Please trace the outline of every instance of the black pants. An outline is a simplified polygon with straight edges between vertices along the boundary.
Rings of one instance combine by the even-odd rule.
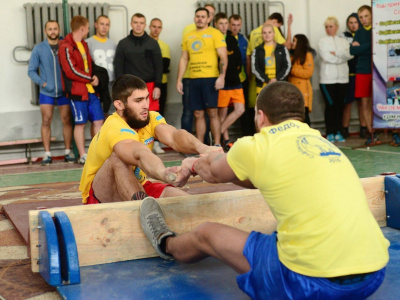
[[[335,83],[337,84],[320,84],[320,89],[322,93],[325,103],[325,116],[326,134],[335,134],[342,129],[342,120],[343,116],[344,100],[346,96],[348,84]]]
[[[165,107],[167,99],[167,83],[163,83],[161,86],[160,91],[161,93],[159,101],[159,113],[164,117],[165,117],[164,115]]]

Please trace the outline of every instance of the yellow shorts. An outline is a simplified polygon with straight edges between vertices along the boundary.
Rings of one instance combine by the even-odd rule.
[[[224,90],[219,90],[218,103],[218,107],[227,107],[232,103],[240,103],[245,104],[245,100],[243,90],[241,87],[240,89]]]

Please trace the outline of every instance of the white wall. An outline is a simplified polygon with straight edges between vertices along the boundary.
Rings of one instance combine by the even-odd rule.
[[[39,108],[30,104],[31,95],[30,80],[27,74],[27,65],[16,63],[12,57],[12,50],[17,46],[23,46],[27,44],[25,16],[23,4],[29,2],[34,3],[38,1],[20,0],[0,0],[0,6],[2,14],[0,21],[0,35],[4,41],[0,49],[1,64],[0,73],[0,125],[2,129],[0,133],[0,141],[7,140],[36,137],[40,136],[40,126],[41,120]],[[196,0],[176,0],[172,1],[160,0],[134,1],[114,0],[107,3],[118,5],[125,5],[128,9],[129,17],[136,12],[141,12],[146,16],[148,23],[152,18],[157,17],[163,20],[163,31],[160,38],[171,46],[171,67],[168,102],[181,102],[181,97],[175,90],[175,83],[178,63],[180,55],[181,30],[193,20],[194,11],[196,7]],[[359,6],[371,3],[364,0],[295,0],[282,0],[286,7],[286,13],[291,13],[295,16],[292,28],[293,35],[297,33],[304,33],[309,37],[312,46],[316,48],[319,38],[325,35],[323,24],[327,16],[335,15],[340,21],[340,31],[345,30],[345,20],[350,13],[356,11]],[[117,43],[122,38],[126,36],[126,30],[130,23],[126,24],[124,11],[116,10],[110,10],[111,27],[110,38]],[[56,121],[53,127],[53,133],[62,141],[60,121]],[[17,52],[17,58],[23,60],[29,58],[30,52]],[[69,3],[80,3],[101,2],[92,0],[70,0]],[[318,76],[316,72],[313,81],[314,90],[318,87]],[[42,0],[48,3],[54,2],[61,3],[61,0]],[[315,98],[316,102],[321,101]]]

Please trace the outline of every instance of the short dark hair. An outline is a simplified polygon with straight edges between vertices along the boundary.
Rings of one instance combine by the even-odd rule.
[[[59,28],[59,23],[55,20],[48,20],[45,24],[44,28],[46,29],[47,24],[50,23],[57,23],[57,24]]]
[[[150,25],[153,21],[158,21],[162,23],[162,20],[158,18],[154,18],[150,21]]]
[[[96,24],[98,22],[100,18],[104,18],[108,19],[110,18],[106,15],[100,15],[96,18],[96,22],[95,20]]]
[[[282,14],[275,12],[276,13],[272,13],[268,18],[268,20],[277,20],[277,22],[282,24],[283,26],[284,24],[284,22]]]
[[[206,6],[212,7],[214,10],[215,11],[216,10],[215,6],[211,3],[205,3],[204,5],[204,9]]]
[[[215,17],[215,23],[216,23],[221,19],[228,19],[227,15],[225,13],[221,12],[220,12],[216,14]]]
[[[369,14],[372,14],[372,10],[371,6],[367,5],[364,5],[360,7],[357,12],[359,13],[365,10],[367,10],[371,13]]]
[[[232,14],[229,18],[229,23],[232,19],[235,20],[242,20],[241,16],[237,14]]]
[[[286,120],[293,119],[303,121],[305,116],[305,108],[303,95],[297,87],[290,83],[283,81],[271,83],[262,89],[258,96],[256,101],[257,109],[263,111],[268,118],[271,124],[276,125]]]
[[[112,86],[112,97],[113,101],[118,100],[122,101],[125,105],[126,105],[128,97],[136,90],[142,90],[147,89],[147,86],[145,82],[141,79],[140,78],[133,75],[127,74],[125,74],[116,79]]]
[[[139,13],[135,13],[131,18],[131,23],[134,17],[140,18],[144,18],[146,20],[145,16],[143,14]]]
[[[72,33],[78,30],[83,26],[85,26],[90,23],[89,22],[86,18],[80,15],[78,15],[73,17],[70,23]]]
[[[200,7],[195,10],[195,14],[199,11],[205,11],[207,13],[207,17],[209,17],[209,12],[206,8],[202,7]]]

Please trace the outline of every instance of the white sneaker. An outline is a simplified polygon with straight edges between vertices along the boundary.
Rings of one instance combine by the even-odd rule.
[[[157,141],[155,141],[153,147],[153,153],[158,154],[163,154],[166,152],[160,147],[160,143]]]
[[[79,164],[83,164],[81,165],[85,164],[87,156],[86,152],[84,155],[80,157],[79,162]]]

